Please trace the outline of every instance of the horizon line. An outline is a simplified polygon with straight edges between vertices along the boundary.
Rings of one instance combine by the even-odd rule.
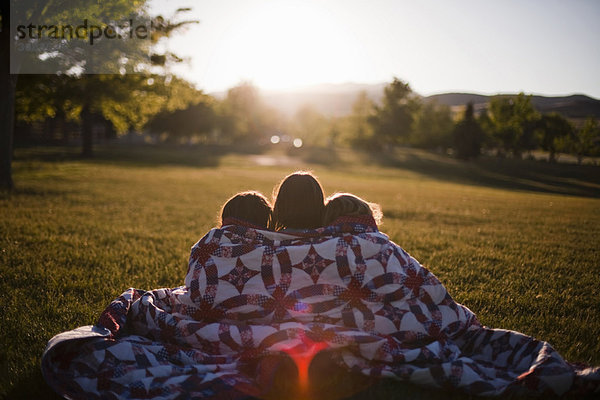
[[[295,85],[283,88],[265,88],[248,80],[241,80],[238,84],[219,90],[206,91],[199,86],[199,89],[210,95],[226,94],[227,91],[243,83],[248,83],[254,86],[263,94],[299,93],[312,91],[317,89],[329,87],[331,88],[349,86],[372,86],[387,85],[392,82],[381,82],[369,83],[352,81],[340,82],[328,82],[300,85]],[[421,93],[413,89],[413,92],[420,96],[425,97],[448,94],[456,94],[477,95],[489,97],[497,96],[516,95],[523,93],[527,95],[543,97],[560,97],[583,96],[600,101],[600,96],[598,97],[582,92],[575,92],[552,94],[533,91],[529,92],[524,90],[506,91],[487,92],[483,91],[460,89],[455,89],[432,91]]]

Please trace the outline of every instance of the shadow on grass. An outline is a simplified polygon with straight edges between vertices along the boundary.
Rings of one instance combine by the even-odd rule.
[[[331,168],[343,168],[348,163],[359,163],[404,169],[444,181],[507,189],[590,197],[600,197],[600,166],[559,163],[551,164],[543,161],[508,159],[485,157],[472,161],[462,161],[443,155],[416,149],[398,149],[394,152],[380,153],[362,153],[350,150],[350,159],[345,159],[332,149],[316,148],[304,149],[290,149],[285,155],[287,161],[301,160],[311,164],[317,164]],[[269,149],[258,146],[239,145],[227,146],[205,145],[184,146],[171,145],[108,145],[96,147],[96,152],[93,158],[81,158],[79,147],[42,147],[20,148],[15,152],[15,160],[51,162],[78,161],[97,164],[130,166],[157,167],[169,165],[208,168],[218,166],[222,157],[230,154],[251,155],[262,155]],[[278,157],[272,157],[276,162]]]
[[[260,154],[263,150],[258,146],[236,146],[194,145],[187,146],[179,145],[112,145],[96,146],[93,156],[88,158],[82,157],[79,147],[24,147],[16,150],[14,160],[19,161],[31,161],[54,162],[77,161],[101,164],[144,167],[161,166],[184,166],[205,168],[218,166],[221,158],[230,153],[247,154]]]
[[[7,399],[38,399],[59,400],[63,398],[55,393],[51,387],[47,385],[42,375],[41,370],[36,369],[24,376],[11,388],[7,394]]]
[[[36,197],[43,198],[50,195],[55,197],[63,195],[68,192],[65,190],[57,190],[45,188],[22,187],[18,185],[10,190],[0,190],[0,200],[5,200],[9,199],[13,196],[20,195],[24,195],[30,197]]]
[[[549,163],[541,161],[529,160],[506,159],[491,157],[483,157],[477,160],[469,161],[462,161],[442,155],[415,149],[401,149],[394,153],[366,155],[366,162],[405,169],[444,181],[477,185],[497,188],[590,197],[600,197],[600,167],[589,165],[577,165],[561,163]]]

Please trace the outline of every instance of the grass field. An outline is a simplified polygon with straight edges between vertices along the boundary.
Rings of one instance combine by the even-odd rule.
[[[147,289],[182,285],[190,247],[213,226],[221,203],[237,191],[255,189],[270,194],[274,185],[287,174],[299,168],[311,169],[319,176],[327,193],[348,191],[382,205],[385,220],[381,229],[436,274],[456,300],[472,309],[486,326],[517,330],[550,342],[566,359],[600,365],[600,168],[591,166],[549,165],[541,162],[491,159],[467,164],[433,154],[411,150],[375,157],[362,156],[349,152],[300,154],[233,154],[220,149],[184,148],[157,149],[150,148],[101,148],[93,160],[79,160],[76,149],[17,149],[14,164],[16,191],[0,195],[0,398],[52,398],[39,372],[40,357],[49,338],[60,332],[94,322],[106,305],[128,287]],[[374,391],[373,398],[446,398],[446,395],[388,382]]]

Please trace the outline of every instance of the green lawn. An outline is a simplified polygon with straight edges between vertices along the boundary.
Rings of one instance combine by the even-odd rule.
[[[550,342],[566,359],[600,365],[600,168],[591,166],[549,165],[541,162],[491,159],[468,163],[414,150],[374,157],[361,156],[348,151],[305,154],[234,154],[221,149],[183,148],[157,149],[149,147],[135,149],[102,147],[92,161],[78,159],[75,149],[17,149],[14,164],[16,191],[0,196],[0,398],[42,398],[50,396],[38,368],[46,342],[57,333],[94,322],[106,305],[128,287],[147,289],[180,286],[186,273],[189,248],[213,226],[221,203],[237,191],[255,189],[269,195],[277,181],[297,168],[311,169],[320,177],[327,194],[346,190],[383,206],[384,218],[383,231],[436,274],[456,300],[472,309],[486,326],[517,330]],[[374,397],[443,398],[447,396],[388,382],[374,391]]]

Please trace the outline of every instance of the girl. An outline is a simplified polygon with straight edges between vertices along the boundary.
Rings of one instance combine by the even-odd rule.
[[[359,197],[349,193],[336,193],[328,198],[324,211],[323,224],[325,226],[331,225],[337,220],[343,217],[353,217],[364,218],[367,223],[376,227],[381,224],[383,214],[379,205],[375,203],[371,203],[364,200]]]
[[[221,226],[226,225],[238,225],[242,222],[248,223],[258,228],[267,229],[271,219],[272,209],[270,204],[266,197],[259,192],[253,191],[247,191],[236,194],[227,201],[222,208],[220,218]]]
[[[270,229],[277,230],[285,230],[289,232],[293,230],[314,229],[321,226],[324,208],[324,196],[322,187],[316,177],[309,172],[303,171],[297,171],[283,179],[275,190],[272,224]]]

